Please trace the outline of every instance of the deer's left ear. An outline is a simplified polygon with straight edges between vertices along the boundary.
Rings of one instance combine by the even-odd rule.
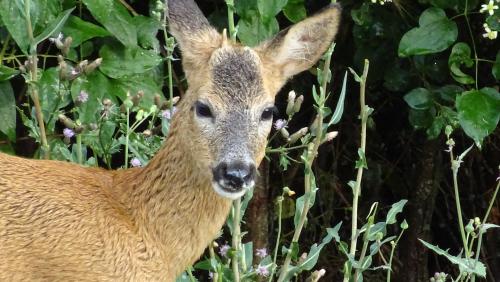
[[[285,82],[290,77],[311,67],[318,60],[331,44],[338,30],[341,13],[341,8],[339,4],[332,4],[313,16],[306,19],[279,33],[272,39],[255,48],[257,52],[262,56],[264,62],[268,62],[266,68],[270,70],[273,69],[279,72],[278,76]]]

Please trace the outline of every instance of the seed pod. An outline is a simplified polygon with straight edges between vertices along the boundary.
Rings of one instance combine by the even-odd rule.
[[[92,72],[98,67],[100,66],[102,62],[102,58],[98,58],[84,68],[83,71],[87,74],[91,73]]]
[[[307,134],[309,128],[305,127],[299,130],[291,135],[288,140],[288,143],[292,144],[296,142],[306,134]]]
[[[161,97],[159,94],[155,94],[154,97],[154,104],[159,108],[161,108],[162,104]]]
[[[302,104],[304,100],[304,96],[302,95],[300,95],[295,101],[293,109],[294,113],[296,113],[300,111],[301,107]]]
[[[293,90],[289,92],[288,97],[287,105],[286,110],[286,114],[289,116],[294,114],[294,107],[295,99],[296,95],[294,91]]]
[[[330,142],[331,141],[338,135],[338,131],[331,131],[333,132],[328,132],[325,136],[325,137],[322,143]]]
[[[136,95],[134,95],[131,99],[133,103],[134,106],[138,106],[140,102],[144,96],[144,92],[141,90],[139,91],[138,91]]]
[[[280,132],[282,136],[283,137],[288,140],[290,136],[289,132],[285,129],[287,128],[284,128],[284,127],[280,129]]]
[[[72,42],[73,40],[71,36],[65,38],[62,48],[60,48],[58,47],[64,55],[66,55],[68,54],[71,47]],[[57,40],[56,42],[56,47],[57,45]]]
[[[64,124],[64,126],[71,129],[75,128],[75,122],[69,118],[65,115],[60,113],[58,117],[60,122]]]

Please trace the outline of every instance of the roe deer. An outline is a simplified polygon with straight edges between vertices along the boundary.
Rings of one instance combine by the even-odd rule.
[[[333,4],[313,16],[281,32],[272,39],[254,48],[245,47],[230,41],[211,27],[193,0],[169,0],[168,7],[170,31],[177,39],[182,53],[184,70],[190,87],[178,107],[178,111],[173,119],[170,134],[161,150],[144,168],[110,171],[57,161],[31,160],[0,154],[0,281],[172,281],[188,266],[198,259],[208,244],[219,232],[229,212],[232,200],[242,196],[254,183],[257,167],[264,156],[267,136],[272,126],[272,111],[275,95],[289,77],[311,67],[328,47],[337,32],[341,8]]]

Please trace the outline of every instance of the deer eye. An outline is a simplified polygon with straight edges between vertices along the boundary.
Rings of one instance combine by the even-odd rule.
[[[266,108],[263,112],[261,116],[261,120],[266,121],[272,119],[274,112],[276,112],[276,107],[273,106],[273,107]]]
[[[195,104],[195,107],[196,115],[200,117],[207,118],[212,118],[213,116],[209,106],[201,102],[197,101]]]

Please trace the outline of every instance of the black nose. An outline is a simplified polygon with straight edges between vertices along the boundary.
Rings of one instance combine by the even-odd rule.
[[[246,163],[239,161],[234,162],[222,162],[214,168],[213,172],[214,176],[214,180],[220,184],[226,189],[233,190],[240,190],[245,185],[249,185],[253,181],[255,177],[256,171],[255,165],[250,163]]]

